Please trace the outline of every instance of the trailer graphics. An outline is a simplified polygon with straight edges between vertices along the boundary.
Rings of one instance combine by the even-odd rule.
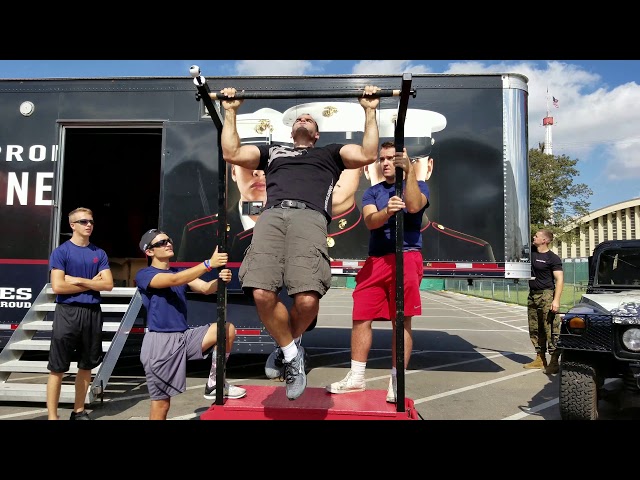
[[[142,232],[155,226],[169,232],[175,241],[176,266],[190,266],[209,257],[217,242],[218,195],[226,196],[228,248],[235,279],[228,286],[227,317],[237,326],[236,352],[269,353],[274,344],[258,319],[251,299],[242,293],[236,275],[260,208],[243,215],[243,202],[265,202],[264,179],[250,180],[245,192],[242,176],[248,172],[218,171],[218,134],[208,112],[197,96],[191,77],[0,80],[0,222],[5,239],[0,247],[0,335],[0,347],[48,281],[48,261],[51,251],[70,236],[66,214],[80,205],[92,209],[97,223],[92,241],[108,253],[117,286],[134,287],[135,274],[147,261],[136,246]],[[527,78],[517,74],[459,75],[414,75],[406,120],[405,145],[410,155],[418,160],[431,192],[431,204],[423,221],[424,269],[426,277],[492,277],[517,279],[530,277],[527,136]],[[312,113],[320,125],[319,145],[330,143],[360,143],[364,124],[362,109],[356,99],[338,98],[309,103],[300,99],[246,99],[239,110],[238,126],[243,142],[282,144],[290,142],[291,123],[299,113]],[[368,234],[360,213],[361,193],[376,180],[373,169],[346,171],[332,192],[328,242],[333,275],[355,275],[367,256]],[[239,90],[306,92],[363,88],[368,83],[392,90],[400,86],[401,76],[344,76],[290,77],[207,77],[213,92],[230,85]],[[189,318],[193,325],[216,321],[216,297],[189,296]],[[380,141],[392,140],[397,98],[381,98],[379,113]]]

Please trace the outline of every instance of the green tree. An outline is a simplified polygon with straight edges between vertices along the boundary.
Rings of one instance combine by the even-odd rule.
[[[571,224],[575,227],[578,219],[589,213],[590,202],[588,200],[593,192],[586,184],[573,182],[579,173],[575,166],[579,160],[570,158],[565,155],[556,156],[542,153],[542,144],[540,149],[529,149],[530,187],[530,212],[531,232],[533,233],[542,228],[546,228],[569,241],[571,236],[575,230],[567,234],[563,231]]]

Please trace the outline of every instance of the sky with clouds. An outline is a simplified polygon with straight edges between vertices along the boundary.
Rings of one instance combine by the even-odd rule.
[[[529,148],[537,148],[545,139],[545,129],[541,123],[547,112],[555,118],[552,133],[553,155],[565,155],[578,160],[577,167],[581,175],[574,180],[589,186],[594,194],[590,197],[591,211],[620,202],[640,197],[640,108],[640,87],[636,81],[640,75],[640,60],[471,60],[232,60],[0,60],[0,78],[120,77],[127,76],[177,76],[188,75],[190,65],[199,65],[204,76],[372,74],[433,73],[453,74],[476,73],[519,73],[528,77],[529,107]],[[553,104],[552,98],[558,99],[557,108]]]

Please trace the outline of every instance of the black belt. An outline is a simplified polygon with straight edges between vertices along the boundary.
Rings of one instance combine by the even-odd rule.
[[[292,200],[284,200],[281,202],[269,208],[288,208],[301,209],[305,209],[308,207],[305,203]]]

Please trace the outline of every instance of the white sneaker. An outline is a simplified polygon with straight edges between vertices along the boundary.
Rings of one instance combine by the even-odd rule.
[[[390,379],[386,398],[386,402],[391,403],[396,403],[397,401],[397,377],[392,375],[391,375]]]
[[[246,395],[246,389],[225,382],[224,393],[225,398],[237,399],[242,398]],[[210,400],[216,400],[216,385],[209,387],[205,384],[205,389],[204,398]]]
[[[247,395],[246,389],[232,384],[225,384],[225,396],[232,399],[237,399],[242,398]]]
[[[357,392],[364,391],[365,389],[365,384],[364,380],[360,381],[356,380],[355,376],[351,370],[350,370],[345,378],[339,382],[335,382],[327,386],[326,385],[326,390],[331,393],[338,394]]]

